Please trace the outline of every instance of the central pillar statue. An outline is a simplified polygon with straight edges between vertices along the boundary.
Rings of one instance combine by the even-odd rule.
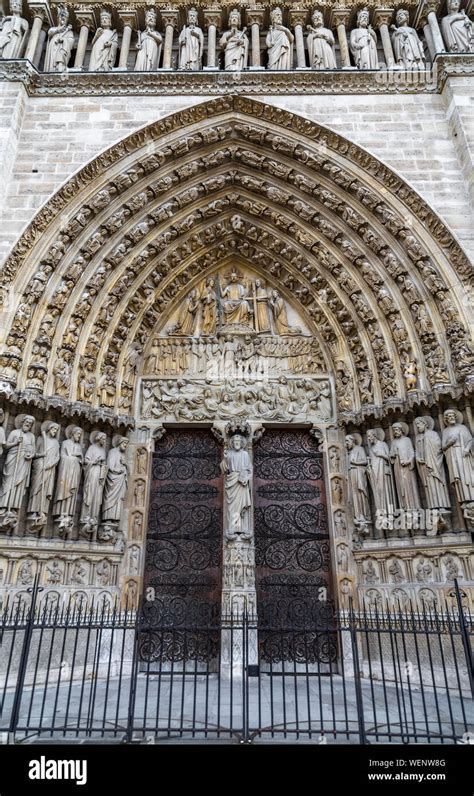
[[[224,478],[223,571],[222,596],[222,674],[226,676],[243,676],[246,666],[258,664],[257,642],[254,533],[253,522],[253,489],[252,485],[253,467],[249,451],[252,436],[250,426],[245,422],[238,421],[227,424],[224,437],[224,454],[221,466]]]

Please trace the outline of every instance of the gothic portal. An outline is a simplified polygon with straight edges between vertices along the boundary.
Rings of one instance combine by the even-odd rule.
[[[2,597],[25,602],[36,572],[44,588],[42,599],[54,603],[70,597],[77,605],[96,600],[136,607],[140,595],[154,589],[153,610],[179,623],[190,610],[202,618],[247,610],[264,622],[284,621],[292,626],[344,607],[418,604],[419,608],[451,604],[454,577],[470,602],[474,563],[469,539],[474,517],[474,475],[469,394],[474,377],[466,295],[472,266],[450,229],[411,185],[370,152],[327,127],[276,106],[242,96],[223,96],[198,102],[123,136],[67,179],[40,208],[9,253],[3,267],[0,384],[5,434],[0,492],[0,585]],[[193,49],[183,38],[183,51],[192,61]]]

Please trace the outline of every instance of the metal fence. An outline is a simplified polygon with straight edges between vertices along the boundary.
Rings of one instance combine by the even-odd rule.
[[[263,625],[250,616],[229,617],[219,621],[176,625],[171,615],[151,622],[147,610],[127,611],[99,606],[86,612],[71,605],[37,609],[37,587],[33,589],[31,606],[6,606],[0,620],[0,729],[12,740],[30,742],[41,739],[141,742],[205,740],[247,742],[283,740],[319,743],[464,743],[473,729],[473,664],[471,646],[473,619],[463,607],[457,583],[455,607],[438,612],[422,613],[415,610],[360,612],[351,609],[338,616],[327,616],[324,625],[292,627]]]

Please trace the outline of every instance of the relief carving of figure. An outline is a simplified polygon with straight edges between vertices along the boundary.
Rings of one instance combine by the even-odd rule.
[[[64,6],[59,6],[58,11],[58,26],[52,27],[48,30],[48,41],[43,69],[46,72],[62,72],[66,70],[69,62],[74,44],[74,34],[72,29],[72,25],[68,24],[69,14],[68,9]]]
[[[428,508],[450,510],[450,501],[444,468],[442,444],[440,435],[434,429],[434,419],[429,416],[415,418],[415,427],[417,432],[415,442],[415,453],[418,472],[423,485]]]
[[[162,46],[162,36],[156,29],[156,11],[152,8],[148,8],[145,16],[146,26],[145,31],[138,31],[137,52],[137,56],[134,69],[137,71],[153,71],[158,68]]]
[[[111,14],[107,10],[102,10],[100,16],[100,26],[96,31],[92,41],[92,47],[89,65],[89,71],[110,71],[114,67],[118,45],[118,36],[116,30],[111,28],[112,20]]]
[[[21,0],[9,0],[10,15],[5,16],[0,22],[0,58],[9,59],[19,58],[23,55],[24,44],[28,30],[28,22],[21,17],[22,5]]]
[[[442,445],[448,468],[449,479],[454,489],[459,504],[474,502],[474,460],[473,439],[467,427],[463,423],[462,413],[455,409],[449,409],[444,412],[445,428],[442,433]]]
[[[127,438],[122,436],[115,436],[112,442],[112,447],[108,454],[107,461],[107,473],[104,490],[104,494],[102,510],[102,519],[107,522],[113,521],[118,523],[121,517],[123,502],[126,494],[128,481],[128,468],[125,455],[129,442]]]
[[[290,30],[283,25],[283,20],[281,8],[277,8],[271,11],[270,17],[271,23],[266,39],[266,44],[268,52],[268,61],[267,68],[274,70],[288,70],[293,68],[293,47],[294,37]]]
[[[65,433],[66,439],[62,442],[61,447],[58,475],[55,497],[53,505],[53,515],[59,519],[58,530],[60,534],[71,529],[75,512],[78,491],[81,477],[83,457],[82,442],[82,428],[72,425],[67,427]]]
[[[422,42],[421,42],[415,29],[408,25],[409,19],[409,14],[407,10],[403,9],[399,9],[396,15],[396,27],[392,25],[392,43],[395,57],[395,61],[398,65],[407,69],[424,69],[425,56]]]
[[[279,335],[289,334],[298,331],[289,326],[285,301],[277,290],[273,289],[271,293],[271,297],[269,302],[272,313],[275,333]]]
[[[337,67],[334,51],[335,40],[332,31],[324,27],[323,15],[321,11],[315,10],[312,16],[312,25],[307,26],[308,33],[307,42],[310,66],[315,69],[331,69]]]
[[[247,287],[239,281],[239,276],[235,270],[230,275],[230,280],[227,285],[223,286],[221,290],[223,318],[223,325],[230,325],[251,326],[251,314],[252,312]]]
[[[217,297],[215,289],[215,280],[213,277],[209,277],[201,294],[200,300],[202,305],[202,335],[214,335],[216,330],[217,310]]]
[[[230,30],[225,32],[220,39],[219,45],[221,49],[224,49],[225,71],[239,71],[247,67],[249,41],[246,32],[246,28],[240,31],[241,21],[241,14],[235,7],[229,14],[229,22]]]
[[[267,290],[260,279],[256,279],[254,288],[255,292],[256,312],[256,330],[259,332],[270,332],[269,301]]]
[[[177,324],[169,330],[174,334],[193,336],[196,330],[197,318],[199,307],[199,297],[197,289],[193,288],[186,298],[181,312]]]
[[[461,53],[462,52],[474,52],[474,25],[467,15],[464,9],[460,11],[460,0],[448,0],[447,5],[448,14],[441,21],[441,28],[446,46],[449,52]]]
[[[60,457],[60,448],[58,439],[60,428],[58,424],[51,421],[45,421],[41,428],[41,437],[37,439],[35,454],[32,465],[32,471],[28,507],[28,518],[36,528],[45,525],[51,500],[53,495],[56,470]]]
[[[415,467],[415,454],[412,442],[408,436],[409,429],[406,423],[400,422],[392,425],[394,437],[390,450],[390,457],[393,464],[396,487],[399,500],[400,508],[408,511],[410,510],[417,509],[421,506],[418,490]]]
[[[366,453],[362,445],[362,441],[361,436],[357,433],[353,433],[345,437],[345,443],[348,453],[347,457],[348,465],[349,484],[354,510],[354,523],[358,529],[364,530],[370,521],[370,511],[368,495],[368,486],[366,473],[368,462]]]
[[[221,464],[221,469],[224,474],[225,508],[224,532],[227,539],[250,539],[252,535],[252,519],[251,514],[252,500],[251,489],[252,467],[249,455],[245,447],[244,437],[236,433],[230,438],[227,451]]]
[[[186,70],[197,70],[201,69],[202,63],[202,56],[204,40],[204,36],[200,27],[198,27],[198,15],[195,8],[191,8],[188,12],[188,25],[183,28],[178,38],[179,48],[179,69]]]
[[[385,439],[385,435],[382,428],[368,430],[367,435],[367,439],[369,447],[368,479],[372,490],[376,511],[382,517],[392,513],[395,507],[395,496],[389,449]]]
[[[100,513],[107,469],[105,448],[106,438],[105,432],[93,431],[90,436],[90,444],[86,452],[84,463],[84,490],[80,521],[83,533],[87,535],[93,534],[97,527]]]
[[[35,439],[32,429],[34,425],[34,417],[27,415],[18,415],[15,420],[15,428],[9,435],[5,445],[7,451],[3,469],[3,475],[0,493],[0,524],[6,526],[15,526],[20,509],[29,483],[31,466],[35,451]]]
[[[357,19],[357,27],[351,31],[350,38],[350,47],[354,60],[355,65],[360,69],[378,69],[377,41],[376,34],[369,22],[369,13],[367,9],[363,9],[358,12]]]

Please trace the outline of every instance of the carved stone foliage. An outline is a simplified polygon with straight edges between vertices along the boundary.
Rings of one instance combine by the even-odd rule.
[[[469,273],[467,262],[448,232],[417,196],[387,169],[361,150],[317,125],[252,101],[223,99],[170,117],[125,139],[72,178],[40,213],[15,248],[4,269],[8,281],[22,265],[21,278],[27,287],[18,305],[0,361],[2,383],[11,393],[13,385],[37,395],[54,390],[58,395],[125,415],[130,413],[144,343],[152,334],[164,309],[178,304],[198,270],[210,270],[226,251],[239,249],[245,259],[254,254],[297,299],[320,335],[324,356],[336,364],[339,412],[352,412],[361,405],[368,408],[413,393],[450,389],[456,376],[461,381],[469,377],[472,357],[466,331],[449,288],[455,268],[461,278]],[[108,183],[102,175],[127,152],[137,154],[132,165]],[[49,248],[39,262],[28,252],[39,233]],[[446,352],[438,343],[440,328],[444,329],[457,374],[451,371]],[[81,206],[80,191],[96,180],[96,192]],[[212,328],[212,284],[207,283],[207,324]],[[52,347],[58,351],[54,375],[46,383]],[[188,295],[189,315],[177,323],[191,323],[196,296]],[[199,131],[186,136],[185,126],[192,121],[202,121]],[[71,213],[65,226],[55,218],[69,205]],[[421,223],[430,235],[421,242],[418,235]],[[293,131],[308,138],[306,148],[293,135]],[[226,174],[209,172],[227,163]],[[325,136],[323,154],[314,146]],[[91,334],[81,335],[85,323],[91,324]],[[407,212],[413,220],[408,229],[403,216]],[[183,137],[164,139],[178,129]],[[378,363],[372,373],[367,360]],[[354,389],[354,403],[346,398]],[[239,324],[246,317],[238,310]]]

